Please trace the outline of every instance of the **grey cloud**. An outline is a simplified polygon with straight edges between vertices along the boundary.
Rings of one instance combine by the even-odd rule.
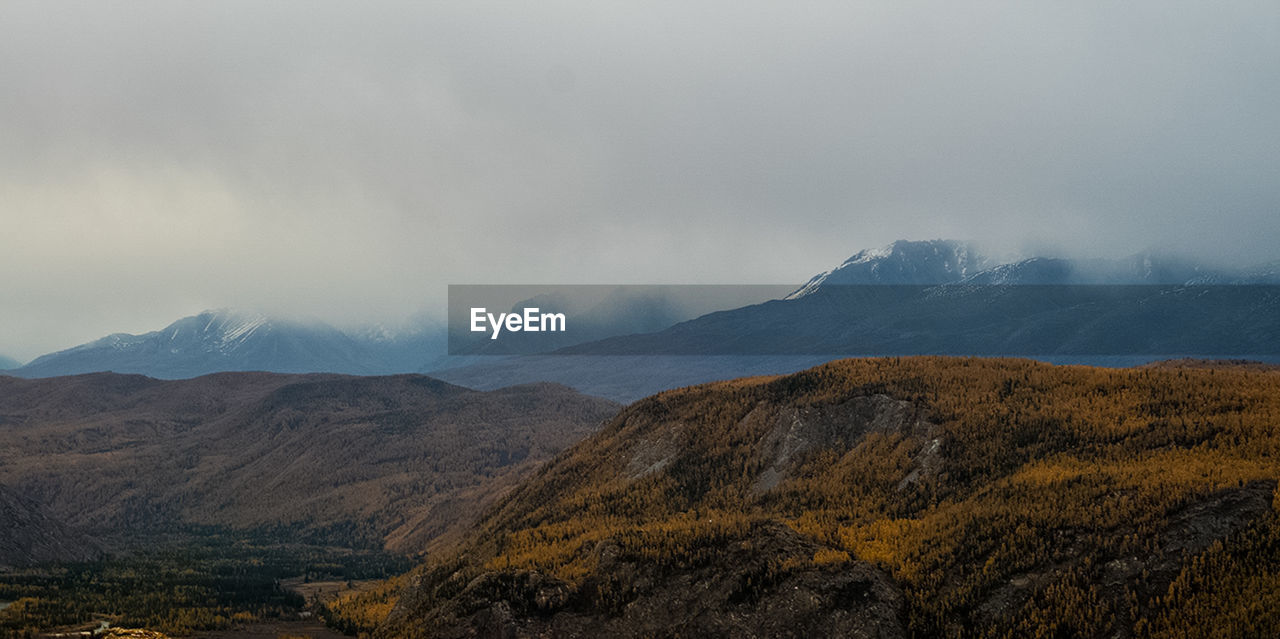
[[[1155,246],[1187,251],[1213,261],[1274,260],[1279,231],[1280,11],[1273,3],[1069,3],[812,3],[440,3],[4,3],[0,8],[0,218],[9,232],[0,236],[0,353],[24,358],[117,330],[145,331],[207,306],[249,306],[345,321],[399,317],[441,303],[448,282],[798,283],[863,248],[902,238],[973,238],[1005,252],[1048,246],[1057,251],[1113,256]]]

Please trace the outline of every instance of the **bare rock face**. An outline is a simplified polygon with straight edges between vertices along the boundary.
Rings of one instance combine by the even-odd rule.
[[[822,548],[782,525],[770,524],[755,528],[749,538],[728,545],[699,565],[670,568],[619,555],[617,546],[605,539],[593,551],[598,557],[597,568],[576,588],[556,578],[528,571],[494,571],[479,576],[422,616],[414,615],[416,627],[408,633],[439,637],[476,637],[514,639],[538,637],[665,637],[890,638],[906,636],[898,620],[903,604],[902,594],[886,575],[866,563],[852,560],[816,566],[806,561]],[[787,568],[792,562],[804,568]]]
[[[800,407],[762,403],[744,421],[756,418],[773,419],[775,423],[760,442],[760,454],[772,463],[762,472],[752,487],[757,494],[769,491],[785,478],[805,453],[817,450],[847,451],[852,448],[867,434],[874,433],[922,437],[934,430],[920,408],[908,401],[898,400],[883,394],[856,397],[839,404]],[[922,451],[921,465],[926,472],[930,470],[927,457],[938,452],[938,442],[934,441]],[[916,475],[905,480],[916,481],[920,475],[918,470]]]
[[[797,533],[783,523],[761,521],[715,548],[675,562],[655,563],[618,540],[606,538],[581,551],[590,555],[590,573],[574,584],[526,569],[428,574],[407,590],[387,628],[405,636],[522,638],[529,637],[805,637],[889,638],[906,636],[902,623],[905,598],[896,584],[880,569]],[[762,496],[796,474],[808,458],[822,451],[848,452],[870,434],[895,436],[919,443],[920,453],[912,473],[931,473],[940,445],[933,437],[936,429],[916,404],[873,393],[833,404],[791,405],[768,400],[760,401],[733,426],[759,470],[745,495]],[[643,426],[616,441],[617,461],[608,480],[631,485],[688,465],[703,432],[683,420],[667,420],[659,413]],[[833,557],[829,562],[814,561],[821,552]]]

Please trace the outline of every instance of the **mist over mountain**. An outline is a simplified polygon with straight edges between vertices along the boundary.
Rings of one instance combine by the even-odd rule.
[[[1254,284],[1273,283],[1280,282],[1280,259],[1255,266],[1245,270],[1243,273],[1243,282]]]
[[[749,2],[332,2],[0,2],[0,565],[0,631],[0,639],[291,639],[667,638],[1160,639],[1280,636],[1280,3]],[[481,303],[455,303],[455,289],[510,289]]]
[[[367,325],[342,330],[320,322],[302,322],[231,310],[207,311],[143,335],[118,334],[40,357],[10,372],[22,377],[43,377],[111,370],[166,379],[187,378],[219,371],[327,372],[363,375],[438,371],[452,381],[479,388],[549,379],[625,402],[673,386],[741,375],[791,372],[818,362],[813,356],[912,352],[1062,354],[1248,355],[1234,338],[1251,335],[1254,343],[1270,334],[1269,297],[1253,300],[1246,291],[1213,290],[1223,303],[1198,310],[1181,325],[1178,303],[1194,303],[1195,295],[1155,297],[1157,304],[1143,303],[1142,290],[1128,290],[1132,299],[1099,312],[1096,286],[1280,285],[1280,261],[1235,269],[1217,268],[1173,253],[1156,251],[1109,259],[1036,256],[1009,262],[990,257],[971,242],[942,240],[898,241],[882,248],[862,250],[779,299],[757,303],[743,293],[753,287],[717,296],[716,287],[550,287],[544,292],[491,305],[495,311],[533,306],[569,311],[576,329],[571,333],[509,334],[501,344],[508,346],[534,338],[532,353],[562,352],[584,355],[806,355],[792,360],[622,361],[583,360],[574,363],[536,358],[496,359],[483,355],[505,353],[484,335],[459,352],[482,357],[446,356],[446,328],[421,317],[397,327]],[[911,296],[933,285],[958,285],[946,306],[939,298],[917,299],[882,291],[846,296],[858,286],[903,287]],[[1021,289],[1016,294],[1036,297],[1017,304],[1001,287],[1072,287],[1073,299],[1053,300],[1061,291]],[[1173,339],[1190,327],[1210,337],[1190,341]],[[1110,314],[1110,324],[1099,324],[1095,317]],[[519,292],[530,287],[494,287]],[[1072,333],[1070,325],[1087,326]]]
[[[842,355],[934,352],[964,354],[1020,353],[1062,363],[1127,366],[1181,354],[1241,354],[1238,349],[1275,349],[1280,299],[1264,290],[1203,288],[1218,284],[1277,284],[1277,262],[1246,269],[1219,269],[1167,252],[1148,252],[1115,259],[1035,257],[1006,262],[987,256],[973,243],[946,240],[902,241],[877,249],[863,250],[780,299],[710,313],[654,333],[618,336],[561,349],[558,355],[479,359],[434,372],[446,380],[478,388],[549,379],[619,401],[631,401],[660,390],[737,376],[790,373]],[[1200,290],[1169,291],[1183,284]],[[948,289],[931,290],[934,285],[953,285]]]
[[[1029,285],[1012,287],[895,287],[827,287],[793,300],[784,300],[708,315],[658,333],[618,337],[564,349],[566,355],[859,355],[872,356],[916,354],[1054,356],[1093,358],[1129,356],[1275,357],[1280,346],[1280,292],[1274,287],[1123,287]]]
[[[931,285],[960,283],[980,285],[1165,285],[1192,284],[1280,284],[1280,269],[1277,262],[1242,268],[1214,267],[1193,259],[1167,251],[1145,251],[1118,258],[1076,258],[1052,256],[1033,256],[1009,262],[1002,262],[984,255],[974,243],[951,240],[931,240],[919,241],[899,240],[885,247],[859,251],[835,269],[817,275],[790,297],[798,297],[824,286],[851,285]]]
[[[260,313],[221,309],[183,318],[160,330],[139,335],[115,334],[69,349],[41,356],[11,373],[23,377],[47,377],[106,371],[141,374],[162,379],[190,378],[215,372],[234,371],[265,371],[287,373],[323,372],[370,375],[420,371],[443,352],[443,332],[434,326],[425,325],[394,331],[374,326],[348,333],[318,321],[304,322],[273,318]]]
[[[859,251],[836,268],[815,276],[793,295],[797,296],[823,285],[899,284],[906,285],[944,283],[958,281],[977,273],[991,265],[991,260],[984,256],[970,243],[946,240],[912,241],[901,240],[879,249],[867,249]]]
[[[376,374],[417,373],[425,372],[438,368],[438,361],[445,359],[446,343],[446,329],[442,323],[431,318],[416,315],[407,322],[392,326],[382,325],[363,325],[342,331],[354,341],[361,351],[364,367]]]
[[[965,284],[1020,285],[1047,284],[1057,285],[1080,284],[1086,285],[1185,284],[1239,284],[1248,282],[1248,276],[1242,271],[1215,270],[1198,263],[1175,256],[1152,253],[1143,253],[1117,259],[1096,259],[1076,260],[1064,258],[1031,258],[1008,264],[1002,264],[962,279]]]

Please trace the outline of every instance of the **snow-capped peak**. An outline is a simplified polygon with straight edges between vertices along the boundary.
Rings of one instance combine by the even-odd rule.
[[[823,285],[912,285],[949,283],[958,281],[987,266],[988,260],[967,243],[949,240],[916,241],[900,240],[881,248],[862,250],[852,256],[835,269],[816,276],[784,299],[794,299],[811,294]]]

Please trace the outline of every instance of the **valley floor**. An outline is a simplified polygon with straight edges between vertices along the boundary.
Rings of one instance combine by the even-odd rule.
[[[199,631],[190,635],[191,639],[287,639],[346,639],[346,635],[327,627],[318,619],[268,622],[239,625],[223,630]]]

